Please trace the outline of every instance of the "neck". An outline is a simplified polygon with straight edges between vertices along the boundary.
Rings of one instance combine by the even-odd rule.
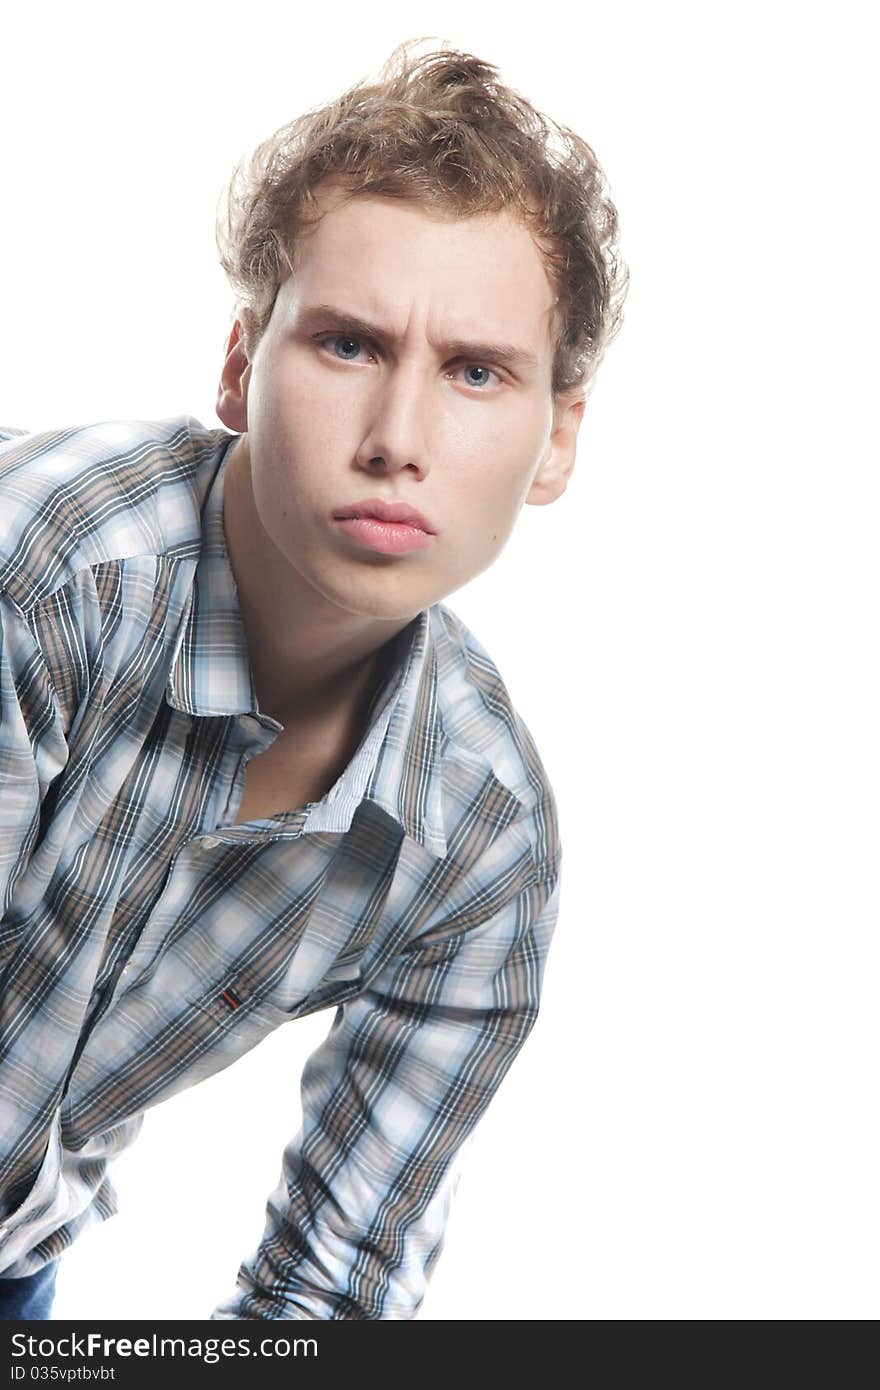
[[[260,709],[283,724],[295,719],[347,719],[363,709],[387,674],[388,644],[412,619],[381,620],[351,612],[332,602],[297,571],[270,540],[260,521],[254,500],[247,435],[242,435],[226,463],[224,483],[224,531],[245,631],[252,674]]]

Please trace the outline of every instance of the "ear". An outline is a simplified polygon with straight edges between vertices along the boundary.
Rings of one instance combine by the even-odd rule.
[[[236,433],[245,433],[247,429],[247,399],[251,370],[251,364],[244,346],[241,321],[237,318],[230,333],[218,390],[216,413],[223,424]]]
[[[577,436],[587,400],[581,388],[554,396],[553,407],[553,423],[544,456],[525,499],[526,504],[545,505],[555,500],[564,492],[575,463]]]

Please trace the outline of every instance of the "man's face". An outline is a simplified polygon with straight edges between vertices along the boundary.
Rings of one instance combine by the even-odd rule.
[[[483,572],[501,552],[524,501],[548,502],[564,490],[583,404],[554,402],[551,390],[554,292],[537,247],[525,226],[507,213],[457,220],[432,216],[417,204],[389,198],[359,197],[346,202],[327,192],[321,205],[329,209],[298,246],[296,272],[281,286],[267,327],[249,364],[239,343],[228,356],[222,383],[231,384],[233,404],[217,411],[229,426],[246,433],[255,508],[266,537],[306,582],[345,611],[386,619],[409,618]],[[431,530],[340,517],[340,512],[373,507],[377,500],[416,509]]]

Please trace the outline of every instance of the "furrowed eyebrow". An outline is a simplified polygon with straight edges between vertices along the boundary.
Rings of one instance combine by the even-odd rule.
[[[502,343],[485,343],[456,339],[439,345],[444,354],[463,357],[478,362],[489,360],[514,369],[537,369],[539,365],[537,357],[532,353],[513,345]],[[330,328],[352,331],[380,342],[394,337],[379,326],[336,306],[321,304],[302,308],[298,316],[301,323],[312,323],[319,319]]]

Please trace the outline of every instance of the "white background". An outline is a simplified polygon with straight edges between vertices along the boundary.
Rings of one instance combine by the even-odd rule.
[[[562,907],[539,1022],[466,1150],[445,1246],[420,1315],[421,1319],[614,1319],[875,1318],[878,1312],[877,991],[878,672],[876,630],[878,491],[874,421],[877,317],[876,128],[868,4],[585,4],[514,8],[510,3],[213,4],[44,6],[4,24],[0,117],[2,159],[0,421],[25,428],[191,413],[211,425],[231,302],[212,244],[215,202],[235,160],[290,117],[374,73],[401,39],[434,34],[497,64],[503,79],[593,144],[611,180],[633,278],[624,330],[605,361],[581,431],[578,466],[566,495],[552,507],[528,509],[498,565],[449,600],[496,659],[556,786],[565,848]],[[298,1073],[332,1021],[331,1012],[282,1030],[231,1070],[149,1113],[139,1142],[115,1167],[123,1212],[63,1257],[56,1317],[207,1317],[257,1240],[284,1143],[299,1125]]]

